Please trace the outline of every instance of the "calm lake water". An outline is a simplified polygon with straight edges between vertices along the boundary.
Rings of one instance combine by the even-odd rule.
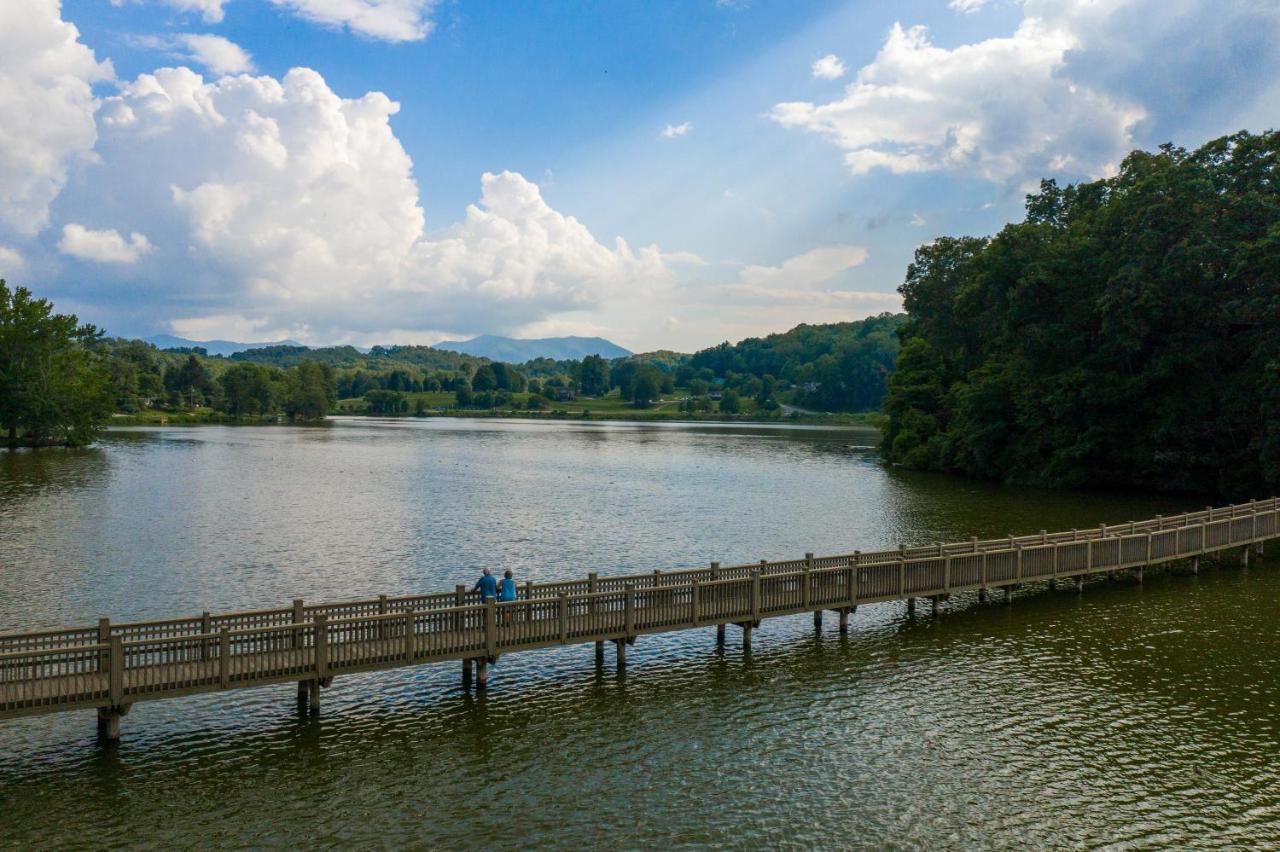
[[[98,747],[88,711],[0,723],[0,846],[19,848],[130,846],[529,847],[743,846],[800,848],[1271,847],[1280,839],[1280,574],[1271,558],[1243,573],[1236,565],[1148,573],[1146,584],[1091,582],[1083,595],[1027,587],[1007,606],[957,596],[937,619],[894,603],[860,608],[846,637],[814,630],[809,616],[767,621],[745,658],[735,629],[719,653],[712,628],[638,640],[625,676],[595,668],[590,644],[503,658],[482,697],[463,692],[455,664],[339,678],[323,695],[320,719],[299,718],[291,685],[136,705],[117,748]],[[1197,507],[1171,497],[1049,493],[890,470],[877,462],[872,431],[707,425],[340,420],[318,428],[162,428],[113,431],[97,449],[0,453],[0,632],[231,609],[448,589],[490,564],[535,580],[769,558],[1118,522]]]

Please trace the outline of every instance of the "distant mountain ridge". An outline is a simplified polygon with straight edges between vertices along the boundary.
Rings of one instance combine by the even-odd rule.
[[[483,335],[464,341],[441,341],[433,346],[437,348],[514,364],[519,364],[542,357],[558,360],[579,360],[589,355],[597,355],[609,359],[630,356],[630,351],[602,337],[580,337],[574,336],[534,339],[521,339],[492,335]]]
[[[244,343],[224,340],[197,341],[166,334],[156,334],[143,339],[160,349],[185,348],[203,348],[211,356],[227,356],[243,351],[281,345],[296,346],[304,345],[289,339],[271,342]]]

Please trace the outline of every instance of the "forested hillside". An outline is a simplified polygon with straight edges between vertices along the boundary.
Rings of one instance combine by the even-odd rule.
[[[901,287],[909,317],[898,367],[889,384],[885,453],[903,465],[1058,486],[1103,486],[1261,496],[1278,490],[1280,478],[1280,133],[1220,138],[1192,152],[1170,146],[1129,155],[1116,177],[1062,188],[1049,181],[1027,199],[1025,222],[1009,225],[992,239],[943,239],[919,249]]]

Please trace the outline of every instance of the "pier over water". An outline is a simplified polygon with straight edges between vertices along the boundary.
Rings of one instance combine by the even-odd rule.
[[[952,593],[977,591],[980,600],[1023,584],[1071,582],[1079,592],[1085,576],[1131,572],[1140,583],[1146,567],[1184,562],[1195,572],[1202,556],[1238,549],[1244,564],[1280,531],[1280,504],[1274,499],[1090,529],[928,545],[787,560],[615,576],[590,575],[580,580],[523,584],[517,601],[482,601],[464,586],[443,593],[320,604],[295,599],[289,607],[117,624],[104,617],[94,626],[0,635],[0,719],[81,709],[97,710],[100,736],[109,741],[120,738],[122,719],[136,702],[280,683],[297,683],[299,704],[318,712],[321,690],[342,674],[461,660],[464,682],[486,688],[489,667],[505,655],[559,645],[594,643],[597,663],[603,664],[605,642],[614,645],[616,666],[625,667],[627,646],[647,634],[715,627],[718,642],[724,643],[727,625],[740,629],[743,646],[749,649],[753,631],[767,619],[811,612],[818,627],[826,611],[836,612],[842,632],[858,606],[898,600],[927,601],[934,611]]]

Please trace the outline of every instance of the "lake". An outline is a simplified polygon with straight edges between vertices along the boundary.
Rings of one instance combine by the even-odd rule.
[[[1028,586],[1008,606],[955,596],[937,617],[895,603],[859,608],[845,637],[805,616],[766,621],[745,657],[735,629],[717,652],[713,628],[637,640],[625,675],[596,669],[590,644],[502,658],[482,695],[463,691],[456,663],[339,678],[324,694],[319,719],[299,717],[290,685],[136,705],[117,748],[99,747],[89,711],[0,722],[0,846],[280,846],[557,847],[714,846],[879,848],[1265,846],[1280,835],[1280,630],[1280,573],[1265,559],[1244,573],[1234,564],[1149,572],[1143,587],[1127,577],[1089,582],[1083,595]],[[533,581],[825,553],[1120,522],[1196,508],[1203,502],[1158,495],[1057,493],[895,470],[879,463],[873,430],[713,424],[336,419],[322,426],[115,429],[95,449],[0,453],[0,632],[249,608],[451,589],[490,565]]]

